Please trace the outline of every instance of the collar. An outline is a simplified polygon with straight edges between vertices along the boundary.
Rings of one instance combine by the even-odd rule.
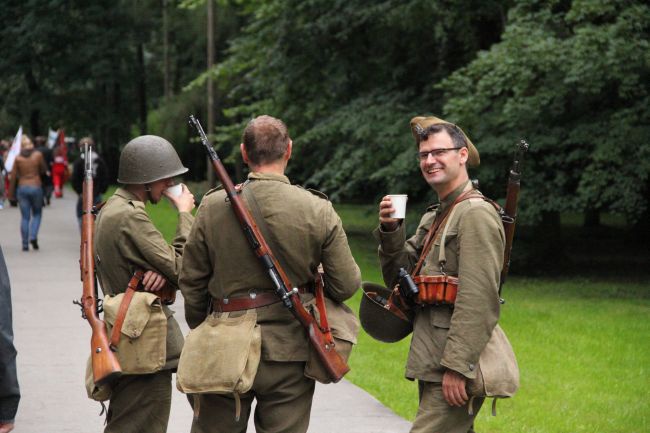
[[[466,183],[462,184],[449,194],[444,199],[440,201],[440,210],[444,210],[450,206],[463,192],[473,189],[472,183],[470,179]]]
[[[248,174],[248,179],[252,181],[253,180],[279,181],[287,184],[291,183],[287,176],[273,173],[252,172]]]
[[[124,199],[131,203],[135,206],[138,206],[143,208],[145,207],[145,203],[140,200],[136,195],[125,189],[121,187],[120,187],[115,191],[114,195],[115,195]]]

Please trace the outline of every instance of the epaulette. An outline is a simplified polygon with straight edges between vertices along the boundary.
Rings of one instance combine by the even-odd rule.
[[[315,189],[308,188],[302,187],[304,186],[297,184],[292,185],[295,186],[296,186],[309,192],[314,195],[318,197],[329,201],[329,200],[328,196],[324,193]]]
[[[324,199],[329,201],[329,200],[328,196],[324,193],[320,191],[314,189],[308,188],[306,188],[306,190],[320,198]]]
[[[204,195],[204,197],[205,197],[215,192],[223,189],[223,185],[218,185],[218,186],[211,189],[207,191]]]
[[[430,212],[435,211],[439,208],[440,204],[438,203],[434,203],[436,204],[432,204],[426,208],[426,212]]]

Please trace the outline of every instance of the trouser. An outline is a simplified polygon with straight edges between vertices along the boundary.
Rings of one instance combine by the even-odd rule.
[[[41,221],[43,202],[42,188],[39,186],[17,186],[17,197],[21,213],[21,229],[22,243],[23,247],[27,247],[30,240],[37,240],[38,233]]]
[[[253,398],[256,402],[254,420],[257,433],[276,433],[280,432],[303,433],[307,431],[315,385],[314,380],[306,378],[303,373],[305,362],[278,362],[261,360],[251,391],[241,395],[241,414],[239,422],[235,420],[236,409],[234,396],[230,394],[210,394],[194,395],[196,411],[196,400],[199,399],[199,416],[192,426],[191,433],[246,433]]]
[[[11,292],[9,277],[1,246],[0,248],[0,423],[13,423],[17,410],[20,398],[20,394],[16,366],[16,357],[17,353],[13,343],[12,313]]]
[[[474,415],[468,415],[468,404],[458,407],[449,405],[444,398],[442,390],[442,384],[422,381],[418,381],[420,401],[417,414],[410,433],[469,433],[473,432],[473,422],[485,398],[474,398],[473,403]]]
[[[155,373],[144,375],[124,375],[118,380],[113,389],[107,415],[107,423],[104,433],[165,433],[168,425],[171,403],[171,370],[166,370]]]

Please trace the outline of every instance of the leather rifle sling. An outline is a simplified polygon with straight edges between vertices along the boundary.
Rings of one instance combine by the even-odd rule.
[[[238,188],[242,193],[248,197],[251,211],[259,228],[262,232],[267,242],[279,261],[280,259],[277,253],[277,249],[265,220],[260,210],[256,199],[252,191],[245,187],[248,181]],[[324,283],[323,276],[317,272],[316,279],[314,286],[315,288],[314,293],[316,301],[316,306],[319,310],[320,322],[319,326],[325,337],[328,343],[334,345],[334,341],[328,324],[327,315],[324,298]]]
[[[144,275],[143,271],[137,269],[131,278],[129,282],[116,316],[111,335],[110,347],[114,350],[116,350],[120,339],[121,330],[130,304],[135,292]]]

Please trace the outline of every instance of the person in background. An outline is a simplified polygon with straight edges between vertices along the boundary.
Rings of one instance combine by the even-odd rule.
[[[15,190],[21,213],[21,225],[22,247],[23,251],[28,251],[30,242],[34,250],[40,249],[37,238],[41,221],[43,202],[43,194],[41,176],[46,173],[47,169],[43,155],[34,149],[34,145],[29,136],[23,134],[21,144],[21,152],[16,158],[10,174],[10,183],[9,194],[11,199]]]
[[[41,136],[37,136],[34,140],[37,151],[41,152],[45,161],[47,168],[47,172],[42,176],[41,176],[44,200],[44,205],[49,205],[50,203],[53,190],[53,185],[51,173],[53,161],[52,149],[48,148],[47,143],[45,137]]]
[[[54,190],[54,194],[56,198],[62,198],[64,185],[69,175],[69,171],[67,163],[67,156],[63,147],[59,145],[56,145],[53,150],[52,178]]]
[[[108,171],[105,162],[96,151],[94,140],[90,137],[84,137],[78,143],[80,154],[78,158],[74,161],[71,179],[72,187],[78,195],[76,213],[79,226],[81,229],[82,213],[82,199],[83,185],[85,173],[85,165],[84,150],[87,143],[92,149],[91,159],[92,161],[93,183],[93,204],[96,205],[102,201],[102,196],[106,191],[109,185],[108,178]]]
[[[7,268],[1,247],[0,248],[0,380],[0,433],[8,433],[14,429],[14,419],[17,411],[20,398],[20,393],[16,368],[16,357],[17,353],[13,343],[11,288]]]

